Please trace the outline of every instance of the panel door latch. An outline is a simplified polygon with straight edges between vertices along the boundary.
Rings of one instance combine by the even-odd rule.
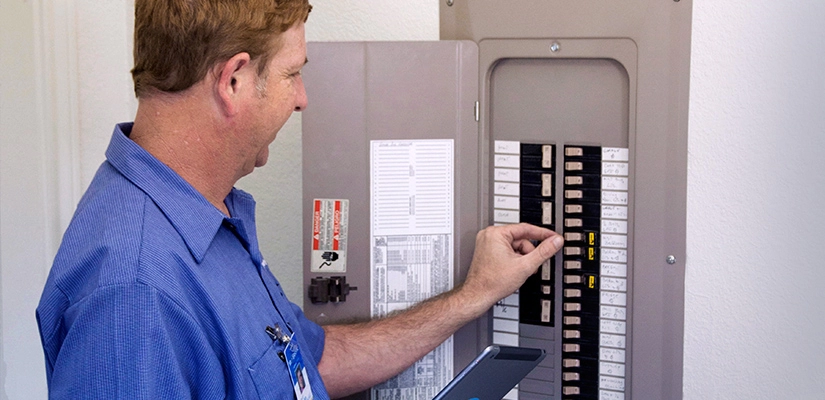
[[[332,302],[334,303],[345,302],[347,297],[351,291],[357,290],[357,287],[350,286],[346,281],[346,276],[332,276],[328,278],[320,277],[311,279],[308,291],[308,296],[313,304]]]

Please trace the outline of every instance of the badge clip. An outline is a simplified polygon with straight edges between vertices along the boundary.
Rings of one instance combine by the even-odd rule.
[[[282,331],[278,323],[276,323],[274,328],[270,326],[265,327],[266,333],[270,336],[273,341],[279,341],[284,344],[288,344],[292,339]]]

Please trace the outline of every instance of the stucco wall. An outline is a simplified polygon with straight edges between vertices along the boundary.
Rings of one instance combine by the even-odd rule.
[[[824,157],[825,135],[825,2],[814,0],[796,2],[694,0],[689,146],[684,392],[686,399],[821,399],[825,394],[825,314],[821,311],[825,305],[825,263],[818,250],[825,244],[823,199],[825,192]]]

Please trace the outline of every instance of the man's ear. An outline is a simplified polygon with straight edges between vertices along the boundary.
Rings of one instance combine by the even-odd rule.
[[[227,115],[235,115],[239,109],[239,102],[241,99],[241,94],[250,89],[254,89],[256,72],[251,62],[250,54],[243,52],[237,54],[222,64],[215,67],[215,71],[216,79],[214,88],[217,102],[223,112]]]

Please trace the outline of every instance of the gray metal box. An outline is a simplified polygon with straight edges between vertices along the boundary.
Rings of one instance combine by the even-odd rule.
[[[312,239],[308,237],[304,249],[306,285],[314,278],[339,275],[358,288],[343,302],[313,303],[305,297],[306,315],[322,324],[370,317],[371,267],[370,216],[371,143],[376,140],[445,139],[452,140],[454,181],[452,197],[454,282],[461,282],[470,263],[476,230],[494,223],[524,221],[543,214],[545,224],[569,235],[590,232],[576,223],[598,224],[599,245],[573,242],[530,285],[482,318],[458,332],[453,340],[455,373],[489,342],[516,340],[519,345],[545,347],[550,354],[542,365],[520,385],[520,398],[681,398],[684,282],[687,120],[691,1],[540,1],[441,1],[441,43],[311,43],[304,75],[311,106],[303,113],[304,224],[314,230],[315,199],[349,199],[347,271],[335,274],[311,272]],[[598,254],[599,271],[568,269],[578,250]],[[521,193],[507,193],[516,174],[527,180],[544,176],[547,193],[530,193],[530,181],[519,182]],[[569,169],[569,163],[595,164],[589,154],[599,151],[600,171]],[[580,205],[602,209],[600,216],[580,218],[569,211]],[[579,358],[590,361],[583,348],[595,355],[596,372],[570,366]],[[591,295],[601,315],[570,311],[587,302]],[[529,163],[543,149],[550,159],[542,169]],[[601,182],[598,190],[576,190],[576,181]],[[584,300],[568,297],[582,291]]]

